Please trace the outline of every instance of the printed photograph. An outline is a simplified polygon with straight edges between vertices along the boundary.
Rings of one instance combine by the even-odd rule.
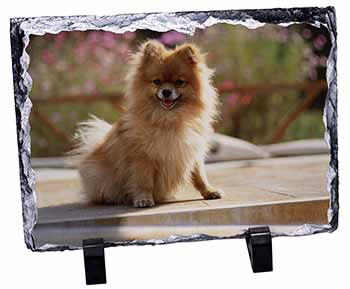
[[[197,29],[192,36],[175,31],[159,32],[148,30],[138,30],[121,34],[96,30],[61,32],[57,34],[32,35],[26,50],[30,58],[28,71],[33,81],[30,97],[33,105],[30,116],[31,136],[31,160],[36,179],[35,188],[38,206],[38,219],[33,232],[35,246],[39,248],[48,244],[67,246],[80,246],[83,239],[102,238],[111,243],[139,240],[161,240],[185,236],[205,235],[215,237],[226,237],[238,235],[251,226],[268,225],[273,234],[295,234],[304,224],[326,224],[330,198],[327,188],[327,173],[330,159],[328,147],[324,139],[325,127],[323,119],[327,91],[326,68],[331,42],[326,28],[302,24],[284,26],[268,24],[253,30],[241,25],[216,24],[204,29]]]

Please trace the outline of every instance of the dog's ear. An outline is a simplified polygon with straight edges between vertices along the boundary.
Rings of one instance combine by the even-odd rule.
[[[157,41],[151,40],[146,42],[145,42],[142,47],[141,50],[142,55],[143,63],[147,63],[150,61],[156,61],[160,62],[161,61],[164,50],[164,46],[159,42]]]
[[[199,50],[195,45],[191,44],[185,44],[178,47],[177,46],[176,53],[187,63],[193,65],[197,64],[198,62],[202,60],[202,56]]]

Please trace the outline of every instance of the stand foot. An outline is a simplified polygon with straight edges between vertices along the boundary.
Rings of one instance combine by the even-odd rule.
[[[104,255],[104,239],[87,239],[83,241],[83,245],[84,261],[85,267],[86,285],[105,284],[106,282],[105,258]]]
[[[266,227],[257,227],[249,228],[246,234],[246,241],[250,258],[252,269],[254,273],[263,272],[268,272],[273,270],[272,253],[272,242],[271,233],[269,227],[265,226]]]

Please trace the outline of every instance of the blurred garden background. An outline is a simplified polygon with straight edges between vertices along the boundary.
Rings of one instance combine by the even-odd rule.
[[[219,91],[222,108],[221,118],[216,127],[217,132],[232,136],[257,144],[267,144],[300,139],[323,138],[324,128],[322,118],[325,99],[327,91],[326,79],[326,63],[331,43],[326,29],[314,27],[306,24],[298,24],[285,27],[274,25],[266,25],[258,29],[250,30],[240,25],[218,24],[202,30],[198,29],[193,37],[173,31],[162,33],[146,30],[117,34],[101,31],[78,31],[40,36],[31,36],[27,51],[30,57],[29,73],[34,81],[30,96],[34,106],[30,117],[31,129],[32,157],[60,156],[67,152],[73,145],[72,139],[77,123],[87,119],[90,113],[113,123],[118,119],[125,86],[124,78],[128,67],[128,59],[143,41],[152,38],[157,39],[170,48],[185,42],[197,43],[207,55],[208,65],[216,70],[214,82]]]

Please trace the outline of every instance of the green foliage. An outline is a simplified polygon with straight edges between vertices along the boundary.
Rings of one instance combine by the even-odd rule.
[[[289,141],[310,138],[323,138],[325,129],[322,120],[322,110],[309,110],[300,116],[299,118],[295,120],[287,130],[283,139],[283,141]]]
[[[309,46],[301,36],[299,26],[279,27],[271,24],[255,30],[250,30],[241,26],[234,26],[226,24],[209,27],[205,33],[199,33],[195,36],[195,40],[208,54],[209,65],[216,68],[215,83],[219,85],[228,80],[232,81],[235,87],[258,84],[294,84],[308,81],[309,70],[313,68],[307,61],[304,55]],[[267,142],[269,136],[276,127],[278,123],[289,111],[293,107],[302,100],[300,91],[277,91],[270,94],[257,92],[253,95],[238,94],[230,92],[225,93],[222,98],[223,106],[223,113],[226,117],[222,121],[222,132],[259,144]],[[228,108],[237,106],[231,109],[232,113],[224,113]],[[248,103],[241,103],[243,98],[249,98]]]
[[[297,27],[280,27],[273,25],[267,25],[259,29],[253,30],[240,26],[234,26],[227,24],[219,24],[206,29],[205,32],[195,36],[195,40],[203,49],[209,53],[209,65],[216,68],[217,73],[215,78],[217,82],[223,81],[227,79],[234,81],[236,85],[241,85],[263,83],[292,83],[302,81],[307,78],[307,72],[300,69],[303,64],[305,64],[304,51],[307,47],[307,45],[300,35]],[[208,33],[211,37],[207,37]]]
[[[118,114],[110,104],[106,102],[94,102],[96,103],[83,105],[79,104],[47,105],[41,110],[46,114],[47,114],[56,126],[66,132],[67,136],[73,136],[77,123],[85,120],[92,114],[111,123],[115,122],[118,118]],[[31,132],[31,150],[32,156],[55,156],[66,153],[71,149],[68,144],[61,140],[46,126],[35,116],[31,116],[30,121],[32,129]]]

